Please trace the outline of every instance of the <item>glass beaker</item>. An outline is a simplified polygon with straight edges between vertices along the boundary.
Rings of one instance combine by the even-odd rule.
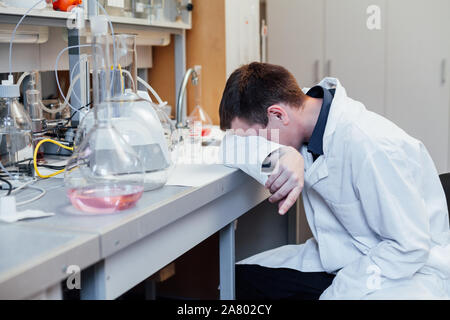
[[[150,1],[152,0],[133,0],[134,4],[134,17],[136,18],[145,19],[149,19],[150,9]]]
[[[115,127],[112,120],[112,103],[111,94],[114,83],[113,73],[111,68],[109,36],[104,33],[94,35],[93,47],[93,94],[94,98],[93,119],[92,125],[84,136],[80,145],[75,146],[75,150],[66,167],[65,180],[67,193],[74,207],[86,213],[97,214],[108,214],[127,209],[133,207],[141,197],[144,190],[144,170],[140,158]]]
[[[117,17],[132,17],[133,15],[133,11],[132,0],[104,0],[102,4],[108,14],[109,15]]]

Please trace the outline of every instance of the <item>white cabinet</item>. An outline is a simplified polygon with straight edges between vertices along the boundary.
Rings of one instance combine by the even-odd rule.
[[[268,33],[267,48],[268,62],[286,67],[295,77],[301,87],[310,87],[317,83],[323,75],[324,62],[324,30],[325,26],[324,15],[324,0],[266,0]]]
[[[424,142],[432,157],[440,173],[450,171],[450,158],[449,154],[450,134],[449,130],[450,116],[450,81],[448,74],[450,62],[450,1],[446,0],[294,0],[267,0],[268,42],[268,62],[286,66],[295,76],[301,87],[316,84],[318,79],[328,75],[339,78],[351,97],[364,103],[368,109],[385,116],[397,124],[412,136]],[[368,23],[379,18],[378,28],[369,28]]]
[[[450,0],[434,0],[430,1],[416,0],[396,0],[388,2],[388,23],[386,95],[386,116],[412,136],[418,138],[424,143],[431,155],[439,172],[448,172],[450,168],[448,156],[449,148],[449,134],[448,130],[449,122],[450,88],[448,76],[448,66],[450,55]]]
[[[225,0],[225,12],[226,44],[226,64],[227,78],[236,69],[242,65],[255,61],[260,61],[260,44],[259,21],[260,13],[259,15],[260,5],[259,0]]]
[[[368,109],[380,114],[384,114],[385,69],[385,45],[386,35],[385,20],[383,16],[379,16],[380,20],[379,29],[368,28],[367,22],[371,15],[367,13],[367,8],[375,6],[385,13],[386,0],[327,0],[325,8],[325,46],[324,75],[337,77],[345,87],[349,96],[358,101],[363,101]]]

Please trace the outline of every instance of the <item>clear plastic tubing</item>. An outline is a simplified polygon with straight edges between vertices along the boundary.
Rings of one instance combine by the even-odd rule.
[[[46,0],[38,0],[33,6],[29,8],[26,12],[21,18],[16,25],[11,36],[9,48],[9,74],[12,78],[12,47],[15,37],[18,28],[22,22],[29,13],[33,9],[40,4]],[[115,48],[114,31],[113,27],[112,22],[104,7],[100,4],[98,0],[92,0],[95,1],[106,17],[108,21],[112,36],[113,40],[113,69],[115,69],[117,65],[117,61]],[[67,100],[62,91],[57,73],[57,65],[61,54],[71,48],[89,46],[91,45],[77,45],[79,46],[74,46],[63,49],[58,56],[56,63],[55,70],[56,77],[58,88],[62,97],[64,97],[65,104],[67,105],[76,112],[79,111],[71,105]]]
[[[26,12],[22,17],[17,24],[14,29],[10,40],[9,53],[9,75],[12,75],[12,45],[14,41],[16,33],[17,30],[19,26],[31,10],[33,9],[40,4],[46,0],[39,0],[29,9]]]

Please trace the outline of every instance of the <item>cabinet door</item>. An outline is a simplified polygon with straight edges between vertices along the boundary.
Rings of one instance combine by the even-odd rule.
[[[227,78],[237,68],[244,64],[247,64],[254,61],[260,61],[260,38],[259,23],[260,5],[259,0],[225,0],[226,27],[226,38]]]
[[[268,62],[286,67],[295,77],[301,87],[310,87],[318,83],[322,79],[323,61],[324,14],[324,0],[266,0],[267,4],[268,45]]]
[[[386,30],[385,26],[386,12],[386,0],[326,0],[325,5],[325,23],[326,27],[325,36],[325,74],[339,79],[341,83],[346,89],[349,96],[354,99],[363,102],[368,109],[381,114],[385,113],[384,101],[385,91],[385,44]]]
[[[431,155],[440,173],[449,171],[448,154],[449,146],[449,95],[450,91],[447,68],[449,63],[450,49],[450,0],[396,0],[388,2],[389,21],[388,25],[387,60],[387,116],[411,135],[424,143]]]

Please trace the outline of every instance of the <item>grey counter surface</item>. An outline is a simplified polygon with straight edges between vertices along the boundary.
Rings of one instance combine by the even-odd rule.
[[[192,212],[225,195],[244,183],[248,183],[252,179],[240,171],[236,170],[223,177],[201,187],[166,186],[158,190],[146,192],[135,208],[112,215],[82,215],[72,207],[66,195],[61,179],[40,180],[36,185],[48,190],[45,197],[19,209],[33,208],[55,213],[53,217],[26,220],[12,224],[0,223],[0,298],[26,298],[47,287],[53,285],[67,277],[66,267],[73,264],[85,268],[117,252],[178,220],[187,216]]]

